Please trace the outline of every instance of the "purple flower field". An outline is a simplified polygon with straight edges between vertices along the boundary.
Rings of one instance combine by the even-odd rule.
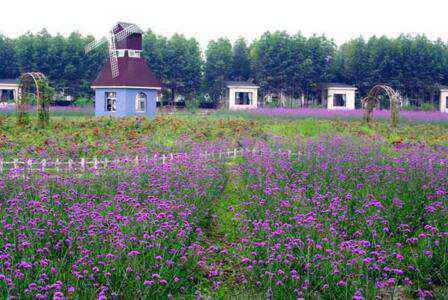
[[[250,114],[260,115],[275,116],[307,117],[332,118],[363,118],[363,110],[332,110],[312,108],[307,109],[305,108],[297,109],[277,108],[273,109],[269,108],[258,109],[249,111]],[[433,122],[448,122],[448,113],[419,111],[400,111],[400,119],[412,122],[416,121]],[[374,110],[374,118],[383,119],[390,119],[390,111],[386,110]]]
[[[328,118],[359,119],[363,117],[363,110],[359,109],[355,110],[333,110],[314,108],[299,108],[295,109],[283,108],[260,108],[258,109],[250,110],[244,112],[252,115],[273,116],[279,117],[283,116],[296,117],[300,118],[307,117]],[[403,110],[400,113],[400,119],[409,122],[448,122],[448,113],[442,113],[438,111],[421,111],[415,110],[411,111]],[[70,106],[51,106],[50,111],[53,115],[60,116],[94,116],[94,108],[91,106],[80,107]],[[374,110],[374,118],[381,119],[390,119],[390,111],[386,110]],[[5,106],[0,106],[0,114],[14,114],[14,105],[10,104]]]
[[[114,164],[106,171],[87,174],[61,175],[39,172],[22,177],[21,170],[12,170],[0,179],[0,297],[55,299],[76,298],[145,298],[233,296],[285,299],[298,298],[347,299],[442,297],[448,290],[448,149],[423,146],[391,146],[381,141],[363,140],[357,141],[345,136],[320,136],[317,140],[287,139],[279,137],[276,146],[261,140],[246,141],[247,145],[259,149],[231,159],[210,158],[202,155],[199,149],[222,151],[208,141],[196,151],[177,157],[163,166],[150,161],[142,165],[123,167]]]
[[[94,116],[94,110],[93,106],[51,106],[50,109],[50,114],[58,116]],[[15,113],[15,105],[10,103],[7,104],[3,103],[0,106],[0,115],[2,114],[7,115],[11,115]],[[32,107],[31,111],[35,111],[35,107]]]

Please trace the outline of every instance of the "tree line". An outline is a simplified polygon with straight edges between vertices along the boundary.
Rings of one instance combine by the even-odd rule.
[[[267,32],[249,44],[242,38],[232,44],[228,38],[220,38],[210,42],[203,54],[197,40],[176,34],[168,38],[147,30],[143,36],[143,55],[148,61],[151,68],[162,81],[164,88],[164,97],[172,101],[178,96],[182,96],[187,101],[204,95],[204,101],[219,102],[224,96],[226,81],[253,81],[260,86],[262,95],[275,94],[288,99],[318,99],[321,91],[321,83],[336,82],[356,85],[359,90],[358,97],[364,96],[373,85],[380,83],[386,83],[398,90],[407,99],[415,100],[417,105],[435,101],[439,85],[448,83],[448,44],[440,40],[432,41],[422,35],[415,36],[401,35],[396,38],[374,36],[366,40],[362,37],[350,40],[338,47],[333,40],[325,36],[316,36],[306,37],[299,33],[293,35],[281,31]],[[67,37],[60,35],[50,35],[45,29],[37,33],[27,33],[16,38],[9,38],[0,35],[0,78],[16,78],[23,72],[38,70],[46,75],[57,90],[79,97],[91,95],[90,85],[108,57],[107,47],[104,46],[88,54],[84,54],[84,46],[93,40],[93,36],[84,36],[76,31]]]

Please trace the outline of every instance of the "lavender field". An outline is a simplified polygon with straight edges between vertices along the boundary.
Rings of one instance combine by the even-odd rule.
[[[363,110],[358,109],[356,110],[331,110],[315,108],[302,108],[298,109],[278,108],[273,109],[269,108],[263,108],[255,110],[249,112],[255,115],[278,116],[300,117],[303,118],[309,117],[328,118],[342,118],[347,119],[358,118],[358,119],[363,117]],[[404,110],[400,112],[400,117],[403,121],[416,122],[418,121],[423,122],[448,122],[448,114],[437,111],[417,111],[419,110],[409,111]],[[390,119],[390,110],[374,110],[374,117],[381,120]]]
[[[0,298],[82,299],[181,298],[306,299],[445,298],[448,292],[448,125],[441,115],[439,122],[422,124],[411,117],[394,132],[382,120],[367,128],[356,118],[288,118],[281,112],[257,111],[257,115],[165,116],[152,120],[130,118],[118,121],[111,119],[76,119],[64,118],[52,121],[51,128],[40,130],[15,128],[12,117],[0,116],[0,157],[4,163],[18,158],[49,161],[98,157],[110,159],[107,168],[90,167],[82,172],[56,171],[49,163],[48,168],[4,167],[0,179]],[[122,163],[135,157],[144,158],[135,163]],[[170,158],[160,161],[162,155]]]

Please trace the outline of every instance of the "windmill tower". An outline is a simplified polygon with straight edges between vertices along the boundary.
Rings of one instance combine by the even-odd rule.
[[[92,84],[92,87],[95,91],[95,112],[96,116],[118,116],[139,115],[154,116],[155,112],[156,100],[157,93],[161,88],[161,83],[150,69],[146,60],[141,57],[142,47],[142,31],[137,25],[129,23],[119,22],[112,29],[109,33],[109,36],[92,42],[85,47],[86,54],[103,44],[107,42],[109,51],[109,60],[105,64],[97,77]]]

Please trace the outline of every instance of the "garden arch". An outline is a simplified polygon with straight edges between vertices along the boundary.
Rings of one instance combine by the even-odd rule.
[[[21,125],[28,123],[30,110],[32,102],[36,102],[38,118],[39,125],[46,126],[49,121],[49,104],[53,95],[53,89],[50,87],[45,75],[39,72],[29,72],[21,75],[19,81],[19,93],[16,104],[18,123]]]
[[[381,93],[385,93],[388,97],[390,102],[391,116],[391,124],[394,128],[397,126],[398,120],[400,97],[398,93],[394,89],[387,85],[375,85],[369,92],[367,96],[361,100],[361,104],[364,111],[364,121],[367,123],[371,123],[373,116],[373,111],[375,106],[379,106],[380,102],[379,97]]]

